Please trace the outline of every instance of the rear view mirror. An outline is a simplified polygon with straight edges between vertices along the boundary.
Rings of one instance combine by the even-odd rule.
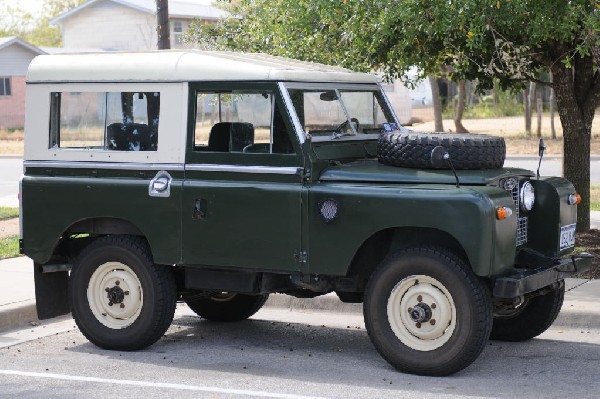
[[[339,100],[335,91],[326,91],[322,93],[321,93],[319,97],[321,101],[325,101],[327,102]]]

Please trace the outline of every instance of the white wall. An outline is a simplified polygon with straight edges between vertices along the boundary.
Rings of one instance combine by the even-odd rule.
[[[30,62],[37,54],[34,53],[18,44],[14,44],[0,50],[0,76],[25,76]]]
[[[156,49],[157,44],[156,25],[156,16],[107,0],[96,3],[61,21],[63,36],[63,48],[88,48],[93,47],[107,49],[127,50],[131,51]]]

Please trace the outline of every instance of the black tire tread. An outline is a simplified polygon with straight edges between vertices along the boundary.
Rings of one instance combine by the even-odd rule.
[[[75,321],[81,332],[89,341],[102,348],[115,350],[134,351],[150,346],[162,337],[169,327],[173,319],[176,307],[177,293],[174,275],[168,266],[154,264],[151,252],[146,241],[142,237],[122,235],[112,235],[99,238],[83,249],[76,259],[73,273],[77,273],[77,266],[90,252],[109,245],[115,245],[129,250],[139,257],[153,276],[153,280],[158,282],[156,296],[161,305],[157,307],[157,315],[152,326],[141,333],[133,344],[129,343],[121,344],[113,342],[109,343],[98,339],[88,331],[88,327],[79,322],[79,317],[74,317]],[[71,311],[75,314],[73,307]],[[71,287],[72,292],[75,287]]]
[[[200,293],[189,293],[181,296],[189,308],[199,316],[207,320],[222,322],[232,322],[244,320],[250,317],[260,310],[268,299],[269,294],[257,295],[252,295],[238,294],[228,302],[221,302],[213,301]]]
[[[528,340],[538,336],[544,332],[553,324],[561,310],[565,295],[564,283],[562,286],[546,294],[531,298],[528,303],[524,305],[526,308],[516,316],[512,318],[494,318],[493,323],[492,330],[490,338],[494,340],[513,342],[519,342]]]
[[[503,167],[506,154],[506,147],[504,138],[480,134],[420,132],[395,132],[380,134],[377,153],[379,162],[388,165],[400,167],[434,169],[431,163],[431,151],[437,146],[443,146],[448,152],[455,169],[467,170],[472,169],[494,169]],[[439,168],[450,169],[449,165],[445,164]]]
[[[476,324],[479,329],[476,333],[477,339],[470,342],[470,346],[464,349],[457,357],[453,359],[452,364],[422,365],[417,366],[400,362],[384,347],[379,344],[376,336],[377,330],[368,327],[374,323],[370,320],[370,313],[367,309],[371,307],[372,296],[365,294],[364,307],[364,315],[368,334],[372,342],[378,350],[382,357],[400,371],[414,374],[432,376],[446,376],[457,372],[465,368],[475,361],[486,346],[492,327],[492,308],[491,297],[487,288],[481,280],[475,275],[464,261],[446,248],[431,246],[421,246],[417,247],[410,247],[394,252],[385,258],[371,276],[366,289],[366,293],[370,292],[378,278],[387,268],[389,263],[401,255],[412,253],[436,257],[446,262],[451,269],[466,281],[472,293],[478,311],[476,315]]]

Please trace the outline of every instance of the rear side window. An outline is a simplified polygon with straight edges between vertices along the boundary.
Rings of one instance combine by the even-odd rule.
[[[160,94],[155,92],[51,92],[50,133],[49,148],[91,149],[115,151],[157,151],[158,130],[160,115]]]

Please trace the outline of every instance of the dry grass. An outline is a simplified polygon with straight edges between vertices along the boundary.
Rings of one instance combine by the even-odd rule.
[[[23,144],[24,134],[23,130],[10,130],[0,129],[0,154],[23,154]]]

